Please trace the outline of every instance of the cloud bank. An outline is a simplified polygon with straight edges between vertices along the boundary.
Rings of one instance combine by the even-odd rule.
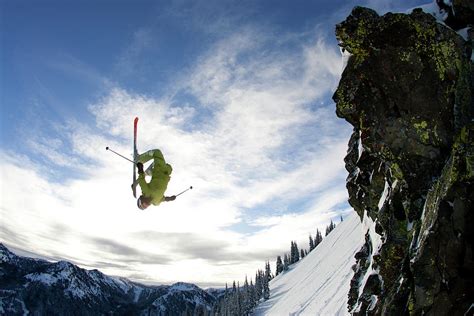
[[[347,212],[343,158],[350,129],[336,117],[330,97],[342,70],[340,53],[317,32],[302,41],[291,36],[277,38],[249,27],[216,42],[183,74],[173,77],[169,88],[160,98],[138,93],[108,82],[102,97],[87,105],[94,121],[67,120],[53,123],[52,128],[34,131],[27,143],[35,158],[18,156],[15,152],[1,152],[2,197],[0,238],[8,245],[54,258],[63,258],[87,267],[149,283],[184,281],[205,285],[218,285],[253,274],[263,263],[288,250],[290,240],[298,240],[305,249],[309,234],[328,224],[329,220]],[[137,210],[130,191],[131,164],[105,151],[106,145],[126,155],[131,155],[132,123],[134,116],[139,116],[139,151],[160,148],[174,169],[168,189],[170,195],[192,186],[195,188],[173,202],[143,211]],[[135,33],[136,49],[125,50],[120,61],[124,71],[130,71],[135,57],[150,43],[149,30]]]

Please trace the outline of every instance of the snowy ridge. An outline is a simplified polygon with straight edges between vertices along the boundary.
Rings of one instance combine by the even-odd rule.
[[[366,218],[363,225],[357,214],[353,212],[332,231],[315,249],[299,262],[291,267],[289,271],[278,276],[270,282],[270,299],[260,304],[255,311],[254,315],[348,315],[347,307],[348,295],[351,280],[354,274],[351,268],[355,263],[354,255],[359,251],[364,242],[364,236],[372,222]]]
[[[112,313],[116,315],[162,315],[164,311],[169,315],[180,315],[184,313],[196,313],[201,314],[210,313],[216,301],[217,297],[193,284],[179,283],[169,286],[148,286],[135,283],[123,278],[110,277],[97,270],[86,270],[65,261],[53,263],[46,261],[17,256],[0,243],[0,315],[25,315],[30,313],[41,315],[62,315],[66,314],[89,315],[103,315]]]
[[[81,269],[71,263],[64,261],[60,261],[52,264],[43,272],[37,272],[28,274],[24,277],[31,282],[39,282],[45,285],[50,286],[57,285],[65,287],[64,291],[71,294],[73,296],[81,299],[87,297],[91,298],[96,297],[102,294],[102,288],[105,286],[112,288],[117,291],[126,293],[131,290],[133,286],[121,280],[108,277],[96,270],[89,271]]]

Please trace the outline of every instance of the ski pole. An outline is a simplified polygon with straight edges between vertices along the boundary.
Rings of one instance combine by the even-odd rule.
[[[135,162],[128,158],[120,154],[113,150],[108,147],[106,147],[106,150],[110,151],[123,158],[134,164],[135,164]]]
[[[193,189],[193,188],[191,185],[189,188],[174,196],[179,197],[177,196],[181,195],[191,189]]]

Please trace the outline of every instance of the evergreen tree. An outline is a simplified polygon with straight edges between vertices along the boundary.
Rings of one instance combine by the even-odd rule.
[[[331,218],[331,221],[329,225],[329,226],[326,227],[326,237],[336,226],[333,222]]]
[[[242,311],[244,315],[248,315],[253,307],[251,303],[251,299],[250,286],[249,286],[247,277],[246,275],[242,292]]]
[[[310,252],[315,248],[314,241],[311,235],[309,235],[309,250]]]
[[[315,239],[315,248],[321,243],[323,238],[321,233],[318,228],[317,231]]]
[[[271,273],[270,264],[268,261],[266,264],[264,277],[263,288],[263,296],[264,300],[268,300],[270,296],[270,292],[269,283],[271,279]]]
[[[235,308],[237,315],[242,315],[242,300],[240,288],[240,284],[238,282],[237,291],[235,297],[235,304],[236,308]]]
[[[283,270],[286,271],[289,269],[290,261],[288,254],[286,254],[284,255]]]
[[[290,263],[293,264],[299,261],[300,257],[300,255],[296,241],[292,241],[291,244],[292,245],[291,250],[291,256]]]
[[[258,270],[255,276],[255,298],[258,305],[259,297],[260,281],[259,282]]]
[[[258,270],[256,276],[255,286],[256,292],[256,296],[257,302],[262,298],[263,292],[263,284],[262,271],[260,270]]]
[[[301,257],[302,260],[305,256],[305,252],[302,248],[300,251],[301,253],[300,257]]]
[[[268,278],[268,282],[271,281],[273,277],[272,276],[271,270],[270,263],[268,260],[265,265],[265,278]]]
[[[277,277],[281,272],[283,272],[284,267],[283,264],[281,257],[282,256],[277,256],[276,265],[276,273]]]
[[[231,315],[237,315],[238,311],[237,287],[235,280],[233,282],[232,293],[229,302],[229,308]]]
[[[341,214],[340,218],[340,222],[343,222],[343,218]]]
[[[229,313],[229,306],[230,294],[228,288],[228,284],[226,283],[225,291],[224,294],[224,298],[221,303],[221,307],[220,308],[222,315],[228,315]]]
[[[257,304],[256,292],[255,287],[251,279],[250,288],[250,300],[251,308],[253,309]]]

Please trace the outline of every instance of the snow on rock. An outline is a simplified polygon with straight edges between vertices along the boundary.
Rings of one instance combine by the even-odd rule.
[[[44,284],[50,286],[58,282],[58,278],[49,274],[45,273],[36,273],[32,274],[29,274],[24,277],[27,279],[33,282],[39,282]]]
[[[26,279],[31,282],[38,282],[48,286],[56,286],[63,287],[65,292],[69,293],[75,297],[79,298],[94,297],[101,295],[101,286],[105,285],[123,292],[126,293],[134,287],[127,282],[118,278],[108,277],[96,270],[92,270],[90,271],[81,269],[69,262],[65,261],[60,261],[56,263],[52,263],[45,272],[36,272],[25,275]]]
[[[378,205],[378,209],[381,210],[386,200],[389,195],[389,190],[390,186],[386,180],[385,183],[384,190],[379,200]]]
[[[196,286],[193,284],[186,283],[182,282],[179,282],[174,284],[170,287],[170,291],[174,292],[187,291],[193,291],[197,290],[197,286]]]
[[[383,242],[382,241],[382,237],[376,232],[375,228],[376,224],[371,218],[364,214],[363,225],[364,228],[363,231],[368,231],[370,238],[370,242],[372,251],[370,252],[368,260],[369,265],[366,272],[361,279],[359,283],[359,290],[364,289],[370,277],[374,275],[379,279],[381,283],[383,282],[380,277],[378,269],[374,269],[374,256],[378,255]],[[371,295],[370,304],[368,310],[373,310],[378,302],[378,297],[375,295]],[[359,301],[356,308],[356,312],[360,312],[363,305],[362,301]],[[385,191],[388,190],[386,181],[385,186],[384,194],[382,193],[381,201],[383,199],[385,201],[387,193]],[[379,205],[380,208],[380,202]]]
[[[347,305],[350,282],[354,274],[351,268],[355,261],[354,255],[360,249],[364,242],[364,225],[361,224],[359,217],[354,211],[326,237],[319,246],[299,262],[291,267],[289,271],[281,274],[270,282],[270,299],[260,304],[255,310],[254,315],[348,315]]]
[[[421,8],[424,12],[431,15],[437,19],[439,23],[444,24],[444,19],[445,21],[448,15],[444,10],[440,10],[439,6],[436,4],[436,0],[431,3],[425,4],[426,5],[416,6],[420,8]],[[413,11],[414,8],[411,9],[406,11],[407,15],[408,14]]]
[[[346,67],[348,62],[351,55],[347,50],[341,49],[340,48],[340,52],[342,57],[342,70],[343,72]]]

